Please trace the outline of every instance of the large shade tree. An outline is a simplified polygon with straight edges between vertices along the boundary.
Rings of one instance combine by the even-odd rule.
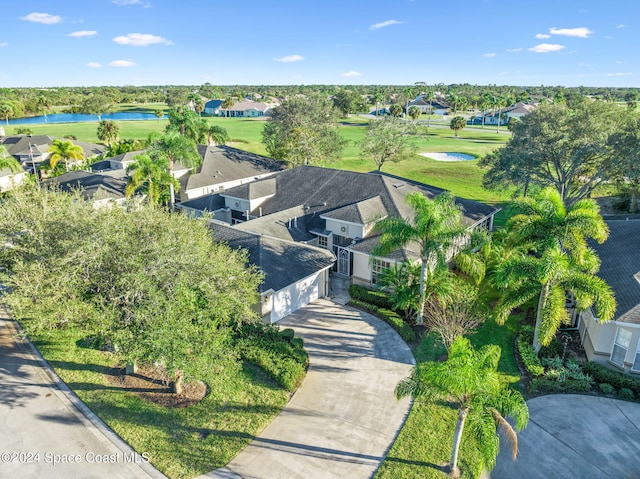
[[[414,157],[418,151],[413,137],[417,136],[420,132],[419,127],[402,119],[394,117],[385,117],[378,120],[372,120],[365,131],[365,136],[360,144],[361,148],[361,156],[365,159],[372,159],[376,165],[379,172],[383,165],[388,162],[396,163]]]
[[[629,213],[636,213],[638,208],[638,200],[640,192],[640,121],[635,112],[624,114],[623,124],[619,131],[615,132],[609,139],[609,146],[611,147],[613,160],[612,164],[613,170],[612,178],[622,186],[627,188],[629,192]]]
[[[440,400],[454,403],[458,412],[448,470],[451,477],[459,477],[458,456],[465,425],[475,434],[486,467],[491,470],[495,465],[500,443],[499,430],[511,442],[514,460],[518,450],[516,431],[522,430],[528,424],[529,414],[525,400],[519,392],[506,387],[497,369],[501,353],[500,347],[493,345],[487,345],[478,350],[474,349],[467,338],[460,336],[451,345],[447,361],[422,363],[415,367],[410,377],[398,384],[395,391],[398,398],[409,396],[422,397],[428,400]],[[506,419],[510,417],[515,421],[515,428]]]
[[[374,255],[384,257],[399,249],[411,244],[417,246],[421,266],[420,277],[420,300],[418,304],[417,319],[417,324],[423,324],[423,312],[426,299],[427,276],[431,275],[437,267],[446,264],[450,258],[451,249],[459,238],[464,234],[465,229],[461,224],[461,212],[452,195],[446,192],[430,200],[417,191],[406,195],[405,201],[413,209],[413,218],[404,218],[400,216],[393,216],[380,220],[375,227],[375,231],[381,233],[378,244],[373,251]]]
[[[541,188],[552,186],[559,192],[564,202],[568,204],[589,196],[597,186],[609,179],[611,175],[611,155],[607,142],[621,118],[620,111],[616,106],[609,103],[596,101],[584,101],[571,108],[564,103],[544,104],[523,118],[521,122],[514,125],[512,136],[504,147],[480,159],[479,166],[488,168],[483,179],[484,186],[490,188],[508,188],[514,186],[526,194],[532,185]]]

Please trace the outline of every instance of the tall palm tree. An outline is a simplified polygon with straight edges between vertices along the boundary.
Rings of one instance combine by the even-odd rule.
[[[186,168],[197,168],[202,162],[202,158],[198,152],[196,143],[188,137],[180,135],[177,131],[171,131],[164,134],[150,138],[151,144],[149,154],[154,161],[166,164],[169,172],[173,176],[175,166],[178,161]],[[169,183],[171,209],[173,210],[175,206],[175,188],[173,183]]]
[[[435,92],[432,90],[428,90],[424,96],[424,97],[429,103],[429,108],[427,122],[427,126],[430,127],[430,120],[432,113],[432,102],[435,98]]]
[[[7,126],[9,117],[14,115],[14,110],[12,106],[8,103],[0,103],[0,116],[1,116],[5,119]]]
[[[160,161],[153,161],[149,155],[143,154],[135,157],[133,163],[126,169],[129,176],[128,182],[125,191],[125,195],[128,199],[137,191],[145,192],[148,203],[152,205],[157,205],[161,203],[168,203],[170,199],[169,189],[171,184],[175,189],[179,188],[179,181],[169,173],[168,166]]]
[[[21,166],[19,162],[9,153],[7,149],[4,145],[0,145],[0,170],[7,168],[13,173],[17,173],[21,170]]]
[[[533,343],[534,351],[539,352],[541,346],[550,343],[559,327],[569,319],[568,312],[565,306],[567,291],[575,298],[577,308],[583,310],[595,305],[598,318],[602,321],[608,321],[613,317],[616,305],[612,290],[603,280],[595,275],[597,267],[588,269],[575,261],[557,245],[546,250],[539,256],[530,255],[508,259],[498,266],[496,273],[496,283],[503,293],[495,308],[497,323],[504,323],[514,309],[538,297],[538,302]]]
[[[485,93],[482,97],[481,101],[482,117],[482,127],[484,130],[486,114],[488,110],[492,107],[493,103],[493,96],[489,93]]]
[[[69,172],[69,160],[80,160],[84,159],[84,154],[83,150],[80,146],[76,145],[69,140],[55,139],[48,150],[51,154],[49,161],[51,167],[55,168],[59,161],[63,161],[65,163],[66,171]]]
[[[100,140],[105,142],[108,147],[119,140],[120,128],[118,124],[113,121],[109,120],[102,120],[99,124],[97,130],[97,136]]]
[[[399,383],[395,391],[397,398],[409,396],[424,397],[429,400],[440,400],[454,403],[457,407],[458,413],[448,470],[450,477],[459,477],[460,473],[457,463],[460,446],[464,429],[467,423],[478,439],[485,465],[490,469],[494,468],[500,444],[498,429],[511,441],[514,460],[518,450],[516,432],[526,427],[529,417],[529,413],[525,400],[519,392],[506,387],[497,370],[501,349],[495,345],[487,345],[478,350],[474,349],[467,338],[460,336],[451,345],[447,361],[422,363],[415,367],[410,377]],[[505,419],[510,416],[515,420],[515,428]]]
[[[224,145],[230,138],[228,133],[226,129],[220,126],[216,125],[210,125],[205,131],[207,139],[208,144],[213,144]]]
[[[456,240],[464,233],[465,229],[461,225],[461,213],[452,195],[446,192],[431,201],[418,192],[407,194],[405,201],[413,210],[413,219],[407,219],[397,216],[382,219],[375,225],[375,230],[382,233],[378,244],[373,251],[374,256],[385,256],[411,243],[417,244],[421,261],[420,284],[420,297],[419,308],[417,312],[417,324],[423,324],[423,312],[426,299],[426,277],[431,274],[438,265],[446,264],[449,259],[450,251]]]
[[[225,116],[228,117],[229,115],[229,109],[234,105],[236,101],[234,97],[229,97],[225,99],[224,99],[221,104],[221,108],[225,110]]]
[[[379,114],[379,105],[381,101],[382,103],[384,99],[384,95],[380,92],[377,92],[372,96],[376,106],[375,115],[377,118]]]

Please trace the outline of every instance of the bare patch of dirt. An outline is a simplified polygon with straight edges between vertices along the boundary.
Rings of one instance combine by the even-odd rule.
[[[183,390],[183,394],[175,394],[172,389],[172,383],[167,381],[163,371],[159,368],[151,367],[138,368],[136,374],[128,375],[124,374],[124,368],[118,370],[116,374],[107,376],[109,383],[137,396],[147,401],[169,408],[185,408],[199,403],[205,396],[207,392],[206,385],[201,381],[185,384]]]

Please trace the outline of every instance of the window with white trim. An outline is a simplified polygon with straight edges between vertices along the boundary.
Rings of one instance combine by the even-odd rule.
[[[621,367],[624,367],[624,360],[628,351],[632,335],[630,331],[622,328],[618,328],[612,352],[610,358],[611,362]]]
[[[318,246],[322,248],[327,249],[328,247],[328,236],[318,235]]]
[[[638,345],[636,351],[636,352],[631,369],[632,371],[636,372],[640,372],[640,341],[638,341]]]
[[[372,273],[372,281],[371,279],[372,284],[376,284],[381,273],[385,270],[390,268],[392,264],[388,261],[380,258],[373,258],[371,263]]]

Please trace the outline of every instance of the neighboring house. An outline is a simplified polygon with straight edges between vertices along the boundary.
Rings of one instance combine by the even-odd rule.
[[[269,116],[272,107],[266,103],[252,101],[247,99],[244,99],[236,103],[228,109],[218,108],[218,116],[239,117],[258,117]]]
[[[135,157],[145,153],[145,150],[139,150],[137,151],[133,151],[114,156],[92,164],[91,169],[92,172],[110,176],[117,178],[124,178],[127,176],[126,169],[135,161]]]
[[[183,177],[180,195],[181,201],[186,201],[215,192],[221,191],[269,176],[286,168],[285,164],[276,160],[227,146],[216,146],[198,145],[198,150],[204,161],[198,172],[187,175]]]
[[[23,183],[27,177],[27,173],[21,166],[19,172],[13,172],[8,168],[0,169],[0,192],[7,191]]]
[[[601,265],[598,275],[607,282],[614,292],[617,304],[614,320],[607,322],[599,322],[597,316],[591,308],[580,313],[578,327],[587,358],[619,370],[640,374],[640,219],[626,221],[622,220],[607,221],[610,231],[609,238],[601,245],[596,244],[592,245],[600,257]]]
[[[264,322],[274,323],[317,299],[328,295],[329,271],[335,260],[334,255],[325,249],[238,230],[218,223],[212,223],[211,228],[216,239],[227,244],[233,249],[242,248],[248,251],[249,261],[263,272],[264,278],[259,287],[260,299],[260,311]]]
[[[212,99],[205,103],[203,112],[207,115],[214,116],[220,116],[220,111],[223,100],[217,99]]]
[[[208,210],[216,220],[225,222],[237,229],[289,241],[302,242],[332,251],[337,258],[336,271],[361,284],[375,284],[379,272],[397,262],[419,259],[415,244],[411,244],[385,258],[373,257],[372,250],[377,245],[379,236],[373,229],[378,220],[395,214],[410,218],[413,212],[405,202],[406,194],[417,191],[432,199],[445,190],[382,173],[361,173],[310,166],[301,166],[293,169],[283,171],[272,176],[181,204],[180,207],[194,215]],[[499,210],[491,206],[465,199],[456,199],[463,212],[463,224],[470,229],[491,229],[494,214]]]
[[[110,176],[78,170],[67,173],[44,181],[43,185],[50,188],[57,188],[65,192],[81,191],[83,198],[87,201],[91,201],[96,207],[100,207],[113,204],[122,205],[126,202],[125,194],[126,180],[114,178]]]
[[[501,120],[500,125],[506,125],[512,117],[520,120],[537,108],[537,104],[532,104],[519,102],[499,111]],[[485,125],[497,125],[498,119],[498,111],[484,114],[485,121]]]
[[[37,165],[47,160],[50,157],[49,148],[53,143],[56,138],[46,135],[14,135],[10,136],[0,137],[0,144],[4,145],[10,154],[20,161],[22,165],[28,169],[32,168],[33,164]],[[106,150],[105,146],[74,140],[69,140],[76,145],[80,146],[83,150],[83,154],[85,158],[90,158],[102,154]]]
[[[426,114],[430,112],[433,114],[447,115],[450,109],[450,105],[445,101],[444,97],[437,96],[429,102],[425,95],[419,95],[412,101],[408,105],[410,109],[413,105],[420,109],[421,113]]]

